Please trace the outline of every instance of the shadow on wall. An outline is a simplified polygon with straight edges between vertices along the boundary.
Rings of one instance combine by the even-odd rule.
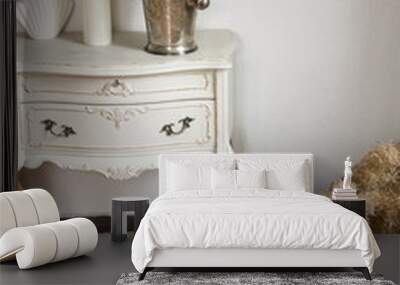
[[[83,216],[97,216],[110,215],[111,209],[111,198],[121,196],[142,196],[149,197],[152,201],[158,194],[158,170],[147,171],[143,173],[138,177],[127,180],[120,181],[107,179],[102,175],[94,172],[84,172],[72,170],[65,170],[58,167],[51,163],[46,163],[36,169],[31,169],[23,168],[19,173],[20,182],[24,189],[33,188],[42,188],[47,190],[53,195],[59,208],[62,217]]]

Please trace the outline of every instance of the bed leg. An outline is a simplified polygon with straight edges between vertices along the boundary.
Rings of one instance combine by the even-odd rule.
[[[362,272],[366,280],[372,280],[371,276],[367,267],[358,267],[353,269],[356,269],[354,270],[360,271]]]
[[[366,280],[372,280],[371,276],[367,267],[363,267],[365,268],[362,268],[362,272]]]
[[[138,281],[142,281],[145,277],[148,270],[146,267],[143,272],[139,274]]]

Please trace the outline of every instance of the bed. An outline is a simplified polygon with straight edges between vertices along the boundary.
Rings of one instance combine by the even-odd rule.
[[[362,271],[366,278],[370,280],[374,261],[380,254],[379,248],[365,219],[322,196],[313,194],[313,154],[172,154],[159,156],[159,196],[152,204],[141,222],[132,244],[132,261],[136,269],[141,273],[138,279],[143,279],[147,271],[154,268],[213,267],[233,267],[238,269],[260,267],[351,267]]]

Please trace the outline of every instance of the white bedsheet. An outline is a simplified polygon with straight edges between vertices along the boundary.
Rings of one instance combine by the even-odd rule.
[[[153,251],[157,249],[174,248],[251,248],[330,249],[359,249],[367,266],[371,272],[374,261],[381,254],[366,220],[356,214],[339,206],[325,197],[305,192],[249,189],[237,191],[221,191],[217,193],[213,193],[206,191],[187,191],[166,193],[155,200],[141,222],[132,244],[132,261],[136,269],[141,273],[152,259]]]

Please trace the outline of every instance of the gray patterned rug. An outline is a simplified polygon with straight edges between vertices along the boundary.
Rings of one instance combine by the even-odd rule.
[[[373,275],[373,281],[366,280],[361,273],[357,272],[174,272],[148,272],[144,280],[138,282],[138,273],[133,273],[123,274],[115,285],[140,285],[155,284],[160,285],[169,284],[173,285],[196,284],[228,285],[243,284],[291,285],[304,284],[351,285],[365,284],[372,285],[396,285],[392,281],[384,280],[381,276]]]

